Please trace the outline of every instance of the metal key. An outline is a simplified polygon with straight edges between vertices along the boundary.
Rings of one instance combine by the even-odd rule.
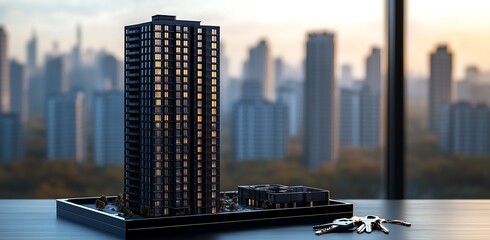
[[[335,221],[343,221],[350,220],[354,222],[354,226],[352,227],[356,227],[357,223],[359,223],[361,218],[361,217],[354,216],[350,218],[342,218],[334,220]],[[334,224],[333,222],[331,223],[329,223],[317,225],[313,226],[313,229],[316,230],[325,228],[330,226]]]
[[[389,233],[389,229],[383,225],[381,219],[373,223],[374,225],[375,226],[383,232],[383,233],[387,234]]]
[[[316,235],[320,235],[328,233],[339,230],[348,229],[353,228],[351,227],[355,226],[355,222],[353,220],[346,218],[340,218],[342,219],[337,219],[332,222],[333,223],[326,224],[322,224],[328,227],[322,229],[315,232]]]
[[[356,229],[357,232],[359,233],[363,233],[364,231],[368,233],[370,233],[372,232],[372,228],[375,222],[379,221],[381,219],[377,216],[373,215],[367,215],[367,216],[360,219],[360,220],[363,224]]]
[[[391,220],[381,219],[379,220],[383,223],[388,223],[400,225],[410,227],[411,225],[411,223],[405,221],[399,220]]]

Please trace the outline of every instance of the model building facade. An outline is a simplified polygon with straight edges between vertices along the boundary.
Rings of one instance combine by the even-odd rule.
[[[330,194],[328,190],[303,186],[288,186],[276,184],[266,184],[262,185],[256,185],[238,186],[238,201],[240,205],[263,208],[263,204],[266,200],[271,204],[270,208],[275,209],[285,208],[308,207],[327,205],[329,205]]]
[[[156,216],[211,213],[217,213],[220,188],[219,163],[220,156],[219,87],[219,49],[220,43],[219,26],[203,26],[197,21],[176,20],[174,16],[158,15],[152,17],[152,21],[125,27],[125,196],[131,210],[138,212],[144,207],[150,207]]]

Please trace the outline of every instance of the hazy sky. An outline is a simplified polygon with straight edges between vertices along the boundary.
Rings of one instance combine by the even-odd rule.
[[[343,63],[353,64],[354,77],[362,77],[364,73],[364,61],[372,46],[379,46],[384,50],[385,25],[384,21],[385,7],[385,0],[323,0],[319,1],[307,0],[298,1],[260,0],[237,1],[231,0],[162,0],[158,1],[138,0],[103,1],[97,0],[69,1],[51,0],[0,0],[0,23],[8,28],[10,56],[25,62],[26,44],[34,28],[38,36],[41,58],[47,52],[51,51],[53,41],[58,40],[61,52],[68,52],[75,44],[75,29],[77,24],[81,24],[83,33],[83,48],[104,49],[115,54],[122,60],[123,48],[123,26],[151,20],[151,16],[157,14],[176,15],[178,19],[201,20],[203,24],[221,25],[222,39],[226,46],[226,53],[231,60],[231,74],[236,76],[241,73],[242,63],[246,56],[249,47],[254,45],[262,38],[266,38],[270,43],[273,56],[282,56],[287,63],[298,67],[304,57],[306,33],[311,31],[326,30],[334,32],[336,37],[336,55],[337,71]],[[475,63],[483,70],[490,70],[490,5],[490,1],[466,0],[407,0],[408,5],[407,38],[407,70],[416,75],[427,75],[428,55],[438,43],[448,43],[455,56],[455,72],[459,78],[467,64]]]

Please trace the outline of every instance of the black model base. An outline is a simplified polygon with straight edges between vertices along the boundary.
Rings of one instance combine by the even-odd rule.
[[[235,230],[247,228],[278,226],[312,223],[316,224],[331,221],[338,218],[349,217],[353,217],[353,204],[330,199],[330,204],[324,206],[304,207],[280,209],[255,210],[235,212],[227,212],[212,214],[189,215],[179,216],[145,218],[137,217],[130,219],[126,219],[120,216],[103,212],[87,206],[87,204],[93,204],[98,197],[88,197],[86,198],[78,198],[60,199],[56,200],[57,216],[72,220],[80,223],[124,237],[138,237],[163,233],[168,234],[176,234],[192,232],[213,231],[223,231],[226,229],[231,229]],[[116,197],[108,197],[110,201]]]

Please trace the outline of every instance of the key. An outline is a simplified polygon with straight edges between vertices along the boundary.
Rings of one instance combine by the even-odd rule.
[[[390,233],[389,232],[389,229],[382,224],[381,220],[377,220],[379,221],[374,222],[374,226],[375,226],[379,229],[386,234]]]
[[[360,219],[364,226],[364,228],[363,229],[361,225],[357,230],[358,233],[363,233],[364,231],[371,234],[373,225],[376,221],[378,221],[381,219],[377,216],[373,215],[367,215],[367,216]]]
[[[332,223],[328,224],[326,224],[327,227],[322,229],[315,232],[316,235],[320,235],[328,233],[339,230],[349,229],[355,226],[355,222],[349,219],[345,218],[341,218],[341,219],[334,220]]]
[[[350,220],[354,222],[354,226],[352,227],[356,227],[357,223],[359,223],[361,218],[361,217],[354,216],[350,218],[342,218],[334,220],[335,221],[341,221]],[[325,228],[334,224],[333,222],[331,223],[329,223],[317,225],[313,226],[313,229],[316,230]]]
[[[400,225],[410,227],[411,225],[411,223],[405,221],[399,220],[391,220],[381,219],[381,222],[384,223],[388,223]]]
[[[366,228],[366,224],[362,222],[361,221],[361,225],[356,229],[357,233],[361,234],[362,233],[364,232]]]

